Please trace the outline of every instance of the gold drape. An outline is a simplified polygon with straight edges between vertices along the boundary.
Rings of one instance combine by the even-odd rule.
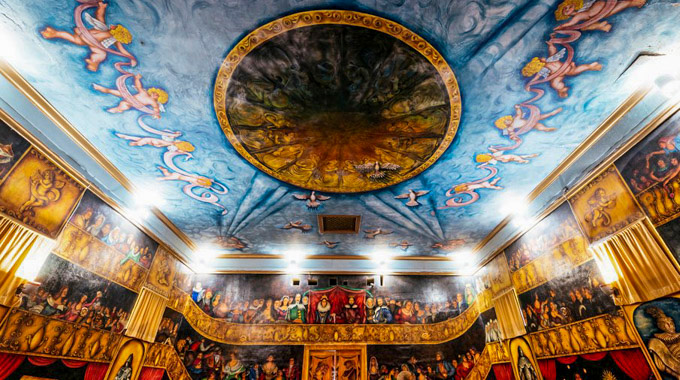
[[[511,289],[493,299],[494,306],[498,320],[503,339],[507,339],[523,335],[526,333],[520,306],[514,289]]]
[[[137,298],[129,319],[126,335],[150,342],[154,342],[156,334],[163,316],[167,302],[166,298],[144,287]]]
[[[680,273],[677,263],[649,220],[645,218],[613,236],[603,242],[591,247],[591,251],[606,280],[610,276],[621,295],[621,301],[627,304],[647,301],[680,291]]]
[[[18,272],[24,263],[24,268],[37,274],[37,272],[54,245],[54,241],[45,237],[6,218],[0,216],[0,304],[11,305],[15,300],[14,295],[17,287],[25,280],[18,276]],[[28,280],[33,280],[33,278],[28,278]]]

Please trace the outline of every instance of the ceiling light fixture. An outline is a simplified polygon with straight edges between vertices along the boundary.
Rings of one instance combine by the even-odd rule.
[[[144,186],[135,190],[134,195],[134,201],[137,206],[150,208],[151,207],[162,207],[165,203],[165,198],[159,192],[157,187],[148,186]]]
[[[384,275],[390,273],[390,262],[393,254],[390,250],[384,247],[376,247],[370,255],[371,259],[376,265],[376,274],[380,275]]]

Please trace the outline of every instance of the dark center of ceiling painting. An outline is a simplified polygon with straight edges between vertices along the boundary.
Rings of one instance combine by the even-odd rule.
[[[230,142],[244,158],[261,170],[282,181],[308,189],[348,193],[379,189],[408,179],[423,171],[438,159],[453,139],[458,125],[460,109],[457,83],[451,70],[434,48],[405,28],[378,17],[345,11],[324,11],[293,15],[263,26],[248,36],[232,50],[219,72],[215,92],[215,108],[221,125]]]

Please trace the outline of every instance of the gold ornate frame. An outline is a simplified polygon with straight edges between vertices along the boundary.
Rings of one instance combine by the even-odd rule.
[[[455,75],[442,55],[424,39],[400,24],[377,16],[353,11],[341,10],[319,10],[302,12],[283,17],[259,27],[245,37],[228,53],[217,74],[214,90],[214,104],[216,116],[221,127],[227,138],[240,155],[261,171],[283,182],[290,183],[287,179],[267,167],[251,156],[243,146],[231,127],[227,115],[226,93],[232,76],[240,62],[255,48],[274,37],[294,29],[317,25],[347,25],[367,28],[387,34],[405,43],[425,57],[437,71],[444,83],[449,97],[450,111],[449,123],[445,136],[435,152],[422,164],[407,174],[391,180],[367,186],[360,191],[369,191],[384,188],[409,179],[421,173],[435,163],[446,150],[453,140],[458,128],[462,108],[459,88]],[[354,193],[357,191],[344,191],[336,189],[314,189],[338,193]]]

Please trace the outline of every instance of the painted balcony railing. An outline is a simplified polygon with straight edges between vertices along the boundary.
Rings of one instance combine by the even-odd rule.
[[[169,378],[172,380],[192,380],[175,349],[170,345],[158,343],[154,343],[149,345],[147,353],[145,357],[144,366],[150,367],[161,368],[165,369]]]
[[[24,354],[34,356],[46,356],[60,358],[78,359],[87,361],[110,362],[122,336],[118,334],[52,318],[19,309],[8,309],[3,306],[3,315],[7,313],[0,326],[0,351]]]
[[[207,338],[219,342],[230,344],[266,345],[271,344],[323,344],[346,343],[389,344],[430,344],[447,342],[463,334],[476,321],[480,314],[476,303],[471,304],[468,309],[456,317],[442,322],[430,324],[274,324],[237,324],[210,317],[193,302],[187,299],[183,304],[183,314],[187,322],[198,332]]]
[[[629,328],[620,309],[615,315],[606,314],[566,325],[531,333],[527,337],[537,357],[544,358],[575,355],[580,354],[638,347],[637,342]]]

